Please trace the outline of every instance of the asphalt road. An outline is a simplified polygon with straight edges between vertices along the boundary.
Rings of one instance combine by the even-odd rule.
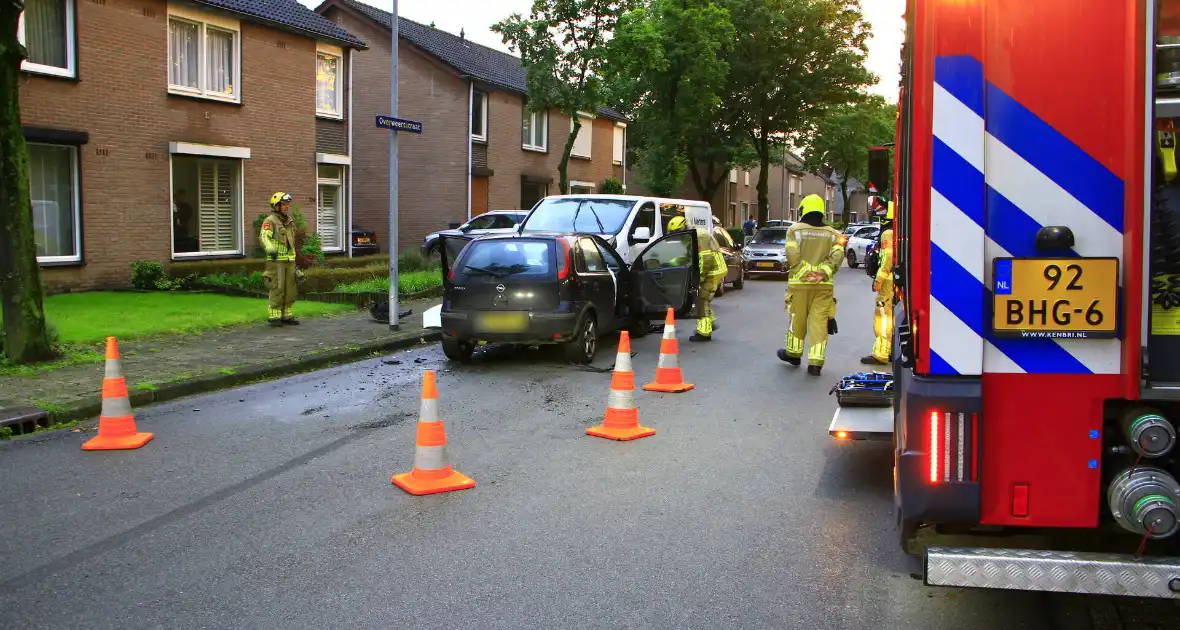
[[[834,444],[825,431],[836,402],[827,392],[837,377],[855,369],[870,345],[871,292],[864,272],[844,269],[838,277],[840,334],[831,340],[826,372],[818,379],[778,361],[773,354],[783,343],[782,281],[757,280],[715,302],[720,327],[710,345],[686,343],[693,322],[680,322],[681,364],[696,390],[678,395],[638,394],[641,422],[658,430],[654,436],[625,444],[589,437],[583,429],[601,421],[610,377],[563,364],[555,353],[492,351],[470,367],[450,364],[434,346],[296,377],[136,410],[139,428],[157,433],[154,441],[138,451],[93,453],[78,448],[90,434],[61,432],[0,444],[0,627],[7,628],[778,628],[969,629],[1085,627],[1073,600],[1036,594],[927,588],[911,576],[919,567],[899,552],[893,527],[890,445]],[[390,484],[390,475],[411,468],[421,371],[436,368],[453,465],[479,483],[473,490],[413,498]],[[635,341],[637,382],[650,381],[658,354],[658,334]],[[613,363],[614,342],[605,341],[596,365]]]

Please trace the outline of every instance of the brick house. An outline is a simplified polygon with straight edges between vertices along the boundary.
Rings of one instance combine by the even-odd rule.
[[[38,256],[47,290],[127,285],[130,260],[176,261],[249,256],[256,240],[252,224],[275,190],[289,192],[330,251],[346,250],[351,118],[348,114],[348,61],[353,50],[363,48],[365,42],[292,0],[26,0],[18,35],[29,51],[20,88],[22,122],[29,147],[31,191]]]
[[[425,235],[491,209],[527,209],[544,196],[557,193],[557,166],[573,123],[555,111],[530,114],[524,107],[527,90],[525,70],[518,57],[471,42],[463,34],[455,35],[399,17],[399,117],[423,122],[423,133],[399,135],[399,250],[415,250]],[[353,105],[356,116],[368,126],[375,116],[389,113],[389,94],[392,14],[355,0],[326,0],[315,11],[366,40],[371,48],[355,55],[356,86]],[[609,176],[625,181],[626,120],[619,112],[606,108],[585,117],[568,166],[572,192],[596,191]],[[380,230],[388,221],[388,131],[368,129],[355,135],[355,223]]]

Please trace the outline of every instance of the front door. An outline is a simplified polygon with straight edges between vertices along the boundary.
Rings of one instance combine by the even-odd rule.
[[[664,315],[669,307],[673,308],[678,318],[686,316],[696,302],[699,284],[700,272],[697,251],[697,237],[694,229],[669,234],[653,242],[643,250],[632,264],[631,271],[633,278],[635,312],[654,318]]]
[[[474,217],[487,212],[489,208],[488,200],[489,190],[489,178],[485,177],[472,177],[471,182],[471,212],[470,216]]]

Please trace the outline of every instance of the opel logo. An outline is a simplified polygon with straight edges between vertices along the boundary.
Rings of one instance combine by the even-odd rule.
[[[501,284],[496,285],[496,290],[501,293],[503,293],[506,289],[505,285]]]

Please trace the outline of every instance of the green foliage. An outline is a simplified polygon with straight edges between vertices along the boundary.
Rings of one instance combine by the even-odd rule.
[[[398,258],[398,267],[399,275],[405,273],[428,270],[438,271],[439,267],[438,262],[432,262],[422,257],[419,252],[415,251],[401,253]]]
[[[876,95],[868,95],[851,103],[836,106],[815,122],[806,135],[805,165],[814,172],[835,172],[843,181],[839,189],[848,213],[848,198],[853,191],[847,187],[848,178],[857,179],[863,184],[867,177],[868,149],[892,141],[895,135],[897,106]]]
[[[608,177],[603,181],[601,189],[602,194],[623,194],[625,191],[622,182],[616,178],[612,177]]]
[[[143,260],[129,262],[131,270],[131,283],[134,288],[144,290],[172,291],[185,287],[188,278],[171,278],[166,272],[163,264],[157,261]]]
[[[13,434],[11,427],[7,426],[0,426],[0,440],[9,440],[12,438]]]
[[[438,269],[432,270],[422,270],[403,273],[399,273],[399,295],[419,293],[442,285],[442,276]],[[335,287],[334,291],[346,293],[357,292],[388,292],[390,287],[388,274],[349,283],[344,283]]]
[[[725,229],[736,244],[741,245],[745,243],[745,235],[740,227],[730,227]],[[744,222],[744,218],[740,219]]]
[[[323,251],[322,242],[321,238],[318,233],[311,233],[306,236],[302,244],[300,251],[302,255],[313,257],[316,265],[323,265],[325,261],[325,255]]]
[[[730,59],[729,94],[732,100],[725,104],[737,117],[734,125],[748,136],[758,154],[761,168],[768,168],[775,145],[781,138],[797,138],[830,109],[855,100],[863,94],[862,90],[878,80],[864,66],[870,29],[861,12],[859,0],[719,0],[719,4],[729,9],[736,31],[737,41]],[[767,184],[763,179],[758,186],[760,215],[768,211]]]
[[[641,132],[633,138],[640,183],[660,195],[670,195],[682,183],[691,163],[702,159],[720,166],[721,177],[711,175],[708,179],[720,183],[731,155],[702,154],[702,140],[716,135],[718,140],[703,146],[730,148],[733,135],[725,126],[724,92],[730,67],[727,58],[733,47],[736,33],[728,11],[713,0],[654,0],[623,15],[607,48],[609,61],[606,67],[610,95],[615,103],[637,103],[629,112]],[[701,179],[699,171],[694,170],[694,181]]]
[[[500,34],[511,51],[520,53],[526,72],[529,111],[540,111],[555,108],[573,120],[574,128],[563,149],[559,166],[560,192],[569,192],[567,168],[574,141],[582,126],[577,111],[595,112],[604,102],[604,92],[601,78],[606,56],[608,36],[614,31],[620,16],[639,0],[535,0],[528,18],[516,12],[490,28]]]
[[[199,284],[211,286],[242,289],[261,293],[266,291],[265,281],[262,272],[258,271],[244,273],[217,273],[202,277],[198,280]]]
[[[294,241],[297,268],[306,269],[324,262],[324,255],[322,251],[322,243],[317,235],[313,233],[309,234],[309,223],[298,206],[291,206],[290,217],[296,228]],[[255,240],[252,256],[256,258],[265,259],[265,252],[258,239],[263,221],[271,212],[257,214],[252,223]]]

